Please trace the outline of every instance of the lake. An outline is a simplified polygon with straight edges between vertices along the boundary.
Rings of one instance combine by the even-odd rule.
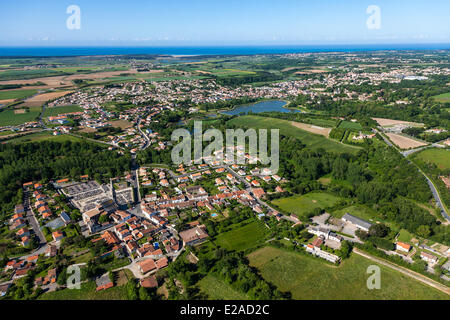
[[[285,108],[286,102],[277,100],[267,101],[258,102],[253,104],[240,106],[233,109],[229,111],[222,112],[223,114],[232,115],[237,115],[241,113],[246,114],[250,112],[254,113],[269,112],[282,112],[286,113],[291,112],[302,112],[299,110],[294,110]]]

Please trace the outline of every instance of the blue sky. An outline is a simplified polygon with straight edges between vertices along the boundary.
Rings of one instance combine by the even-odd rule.
[[[144,0],[108,0],[16,0],[0,2],[0,46],[40,46],[77,45],[81,46],[98,45],[118,46],[123,45],[147,46],[160,45],[259,45],[355,43],[450,43],[450,0],[409,1],[349,0],[231,0],[224,1],[212,0],[166,0],[162,1]],[[65,22],[69,16],[66,12],[68,5],[78,5],[81,10],[81,30],[68,30]],[[366,22],[369,16],[365,10],[370,5],[378,5],[381,11],[381,29],[367,29]]]

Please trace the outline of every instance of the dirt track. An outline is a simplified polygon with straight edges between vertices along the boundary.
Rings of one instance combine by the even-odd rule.
[[[375,257],[370,255],[355,248],[354,247],[353,252],[375,262],[393,269],[432,287],[450,296],[450,289],[444,285],[439,283],[420,274],[405,268],[394,264],[380,258]]]

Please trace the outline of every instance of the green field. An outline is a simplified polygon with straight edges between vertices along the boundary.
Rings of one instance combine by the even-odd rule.
[[[40,132],[22,136],[8,140],[6,141],[9,143],[16,143],[33,142],[49,140],[56,142],[63,142],[67,141],[78,142],[84,141],[80,138],[64,134],[62,135],[58,135],[56,136],[51,133],[53,132],[44,131]]]
[[[434,96],[433,98],[437,101],[439,102],[446,103],[450,102],[450,92],[449,92],[447,93],[446,93]]]
[[[306,213],[312,212],[315,208],[321,208],[321,209],[335,205],[340,199],[340,198],[331,194],[322,192],[312,192],[307,194],[301,195],[295,195],[290,197],[277,199],[272,201],[273,205],[274,204],[284,211],[302,216]]]
[[[126,286],[115,287],[104,290],[98,291],[98,293],[95,289],[97,285],[93,282],[89,282],[81,285],[81,289],[65,289],[58,291],[46,293],[39,297],[40,300],[127,300],[127,295]]]
[[[328,264],[318,258],[313,257],[270,247],[264,247],[252,253],[248,257],[251,265],[257,268],[265,279],[275,285],[279,290],[292,292],[292,299],[325,299],[340,300],[369,299],[444,299],[449,300],[450,296],[417,281],[399,272],[379,264],[381,271],[381,289],[369,290],[366,285],[368,276],[367,267],[376,263],[353,253],[350,258],[345,260],[338,266]]]
[[[310,123],[317,126],[323,127],[327,127],[331,128],[335,126],[337,121],[333,119],[329,119],[313,118],[306,118],[304,122],[306,123]],[[300,122],[303,122],[302,121],[300,119]]]
[[[28,122],[34,121],[39,117],[40,111],[40,106],[37,110],[36,108],[31,108],[29,112],[23,113],[15,113],[14,110],[10,109],[6,110],[0,112],[0,126],[12,126],[22,124]]]
[[[437,148],[428,148],[424,150],[417,153],[413,155],[413,158],[426,163],[430,162],[435,164],[440,170],[445,170],[450,169],[450,150]]]
[[[75,112],[83,111],[84,110],[80,107],[76,105],[66,105],[68,106],[64,106],[50,107],[52,108],[46,107],[44,114],[44,117],[55,116],[59,115],[60,114]]]
[[[262,223],[258,221],[253,221],[246,225],[218,235],[215,241],[216,244],[228,250],[232,250],[241,251],[252,247],[259,243],[264,237],[267,231],[266,227]]]
[[[30,89],[26,89],[24,90],[14,90],[0,91],[0,100],[15,99],[23,99],[27,97],[31,96],[37,93],[37,90]]]
[[[290,121],[266,117],[254,116],[250,115],[236,117],[228,122],[242,128],[267,129],[279,129],[281,134],[287,136],[291,136],[296,138],[309,147],[313,149],[323,148],[324,149],[331,152],[337,152],[342,153],[346,152],[351,153],[357,152],[360,148],[356,147],[345,145],[339,143],[328,139],[323,136],[314,134],[303,130],[293,126]]]
[[[338,127],[343,129],[356,131],[361,130],[362,130],[362,126],[358,123],[357,122],[345,121],[345,120],[341,122]]]
[[[339,210],[335,211],[331,213],[334,217],[341,218],[345,213],[349,213],[362,219],[369,220],[374,219],[378,219],[378,218],[375,211],[363,205],[355,204],[357,205],[352,205]]]
[[[198,284],[201,292],[205,293],[209,299],[218,300],[248,300],[249,298],[243,293],[237,291],[227,284],[213,275],[209,274],[201,280]]]

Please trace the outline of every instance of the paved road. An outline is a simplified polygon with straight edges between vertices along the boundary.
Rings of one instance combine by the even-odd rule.
[[[150,146],[150,138],[142,131],[140,127],[141,119],[139,116],[136,126],[141,135],[144,139],[145,140],[145,144],[142,146],[141,150],[143,150]]]
[[[450,288],[446,287],[446,286],[428,278],[420,274],[402,267],[396,265],[379,258],[370,255],[355,248],[354,247],[353,252],[366,258],[370,260],[398,271],[427,285],[432,287],[450,296]]]
[[[40,243],[40,246],[44,246],[47,242],[45,237],[41,230],[38,222],[35,215],[30,203],[30,196],[28,191],[24,191],[24,207],[27,213],[26,217],[34,232],[39,239]]]

